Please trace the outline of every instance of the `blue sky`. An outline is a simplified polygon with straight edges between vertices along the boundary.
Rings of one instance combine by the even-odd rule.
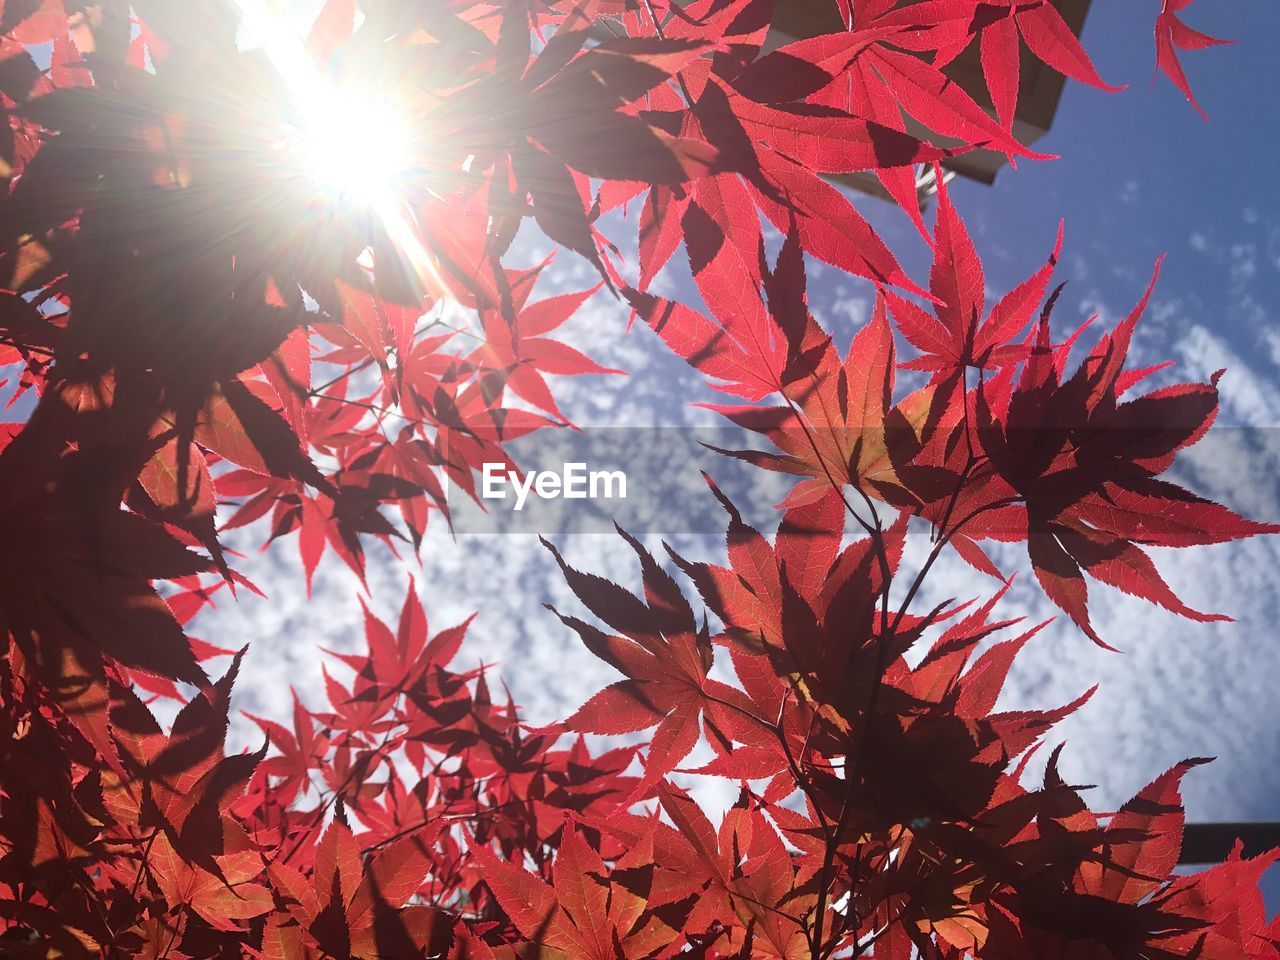
[[[1259,429],[1218,439],[1194,472],[1205,485],[1259,519],[1276,520],[1275,465],[1265,441],[1280,414],[1280,194],[1269,166],[1280,140],[1269,92],[1280,88],[1280,63],[1268,38],[1280,38],[1280,5],[1273,0],[1202,0],[1187,11],[1188,22],[1215,35],[1245,39],[1237,46],[1187,55],[1185,63],[1211,122],[1206,124],[1162,78],[1149,93],[1154,55],[1151,32],[1158,0],[1098,0],[1086,26],[1084,41],[1105,80],[1132,86],[1117,96],[1068,83],[1052,133],[1036,146],[1063,159],[1004,171],[993,188],[957,181],[952,197],[974,233],[992,295],[1000,295],[1041,263],[1065,214],[1067,246],[1060,278],[1070,279],[1055,319],[1065,327],[1097,311],[1101,329],[1112,325],[1139,298],[1158,254],[1170,256],[1134,353],[1142,363],[1174,358],[1183,378],[1203,378],[1225,365],[1223,422]],[[1056,706],[1101,681],[1097,697],[1060,728],[1067,778],[1099,785],[1090,798],[1097,809],[1112,809],[1160,772],[1186,756],[1217,756],[1218,762],[1194,772],[1184,790],[1191,819],[1280,819],[1280,747],[1273,705],[1280,678],[1273,625],[1280,620],[1280,542],[1254,541],[1157,559],[1172,584],[1191,605],[1235,614],[1237,624],[1195,624],[1110,592],[1096,591],[1095,619],[1104,637],[1125,652],[1106,654],[1065,624],[1056,623],[1027,649],[1003,701],[1008,706]],[[494,662],[536,722],[563,716],[613,676],[540,608],[544,599],[575,608],[551,560],[531,536],[449,538],[439,524],[429,535],[418,581],[435,628],[481,610],[462,656]],[[253,642],[239,692],[240,705],[254,713],[285,713],[292,682],[317,705],[323,693],[314,647],[349,648],[359,643],[359,613],[351,575],[327,558],[306,602],[291,542],[246,559],[246,570],[273,596],[270,603],[247,598],[199,620],[196,632],[219,643]],[[599,296],[571,324],[570,334],[604,364],[630,370],[628,378],[586,378],[557,384],[571,419],[593,425],[668,426],[711,422],[685,403],[713,398],[645,329],[625,333],[626,310]],[[846,332],[865,317],[872,293],[866,284],[825,271],[813,272],[812,309],[825,322]],[[927,278],[925,248],[900,212],[876,200],[858,200],[915,279]],[[633,564],[612,538],[560,537],[570,562],[633,584]],[[375,554],[370,571],[374,607],[388,616],[398,607],[407,578],[404,565]],[[955,566],[945,567],[921,600],[989,594],[991,583]],[[1004,608],[1040,618],[1054,613],[1024,573]],[[547,286],[579,289],[593,282],[588,268],[562,255]],[[676,545],[696,557],[715,557],[715,537],[680,537]],[[677,269],[669,282],[685,287]]]

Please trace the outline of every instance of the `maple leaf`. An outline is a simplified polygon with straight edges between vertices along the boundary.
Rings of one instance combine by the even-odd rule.
[[[965,720],[978,733],[973,756],[987,761],[1018,756],[1032,748],[1051,727],[1071,714],[1092,696],[1094,688],[1064,707],[1045,711],[994,711],[1000,694],[1017,654],[1051,621],[1043,621],[1013,638],[996,643],[976,658],[972,657],[978,644],[994,634],[1020,623],[1022,619],[992,620],[991,612],[1012,585],[1008,582],[984,604],[942,632],[919,664],[909,673],[894,682],[921,704],[930,703],[947,707]]]
[[[614,960],[618,957],[645,957],[671,942],[677,933],[647,910],[647,893],[654,869],[652,842],[635,845],[609,869],[572,821],[567,823],[562,834],[550,884],[517,866],[500,860],[486,847],[470,841],[468,847],[483,871],[484,881],[519,933],[540,948],[540,955],[553,960]]]
[[[243,649],[237,654],[228,672],[208,690],[190,699],[179,712],[167,737],[133,691],[114,685],[110,713],[113,739],[124,766],[105,775],[106,803],[122,821],[165,830],[178,857],[196,863],[216,875],[229,844],[236,846],[238,825],[224,817],[225,807],[239,795],[265,752],[229,756],[223,756],[231,688],[238,672]]]
[[[985,319],[985,283],[981,263],[965,225],[954,208],[939,167],[938,210],[934,239],[934,261],[930,279],[930,291],[936,299],[936,320],[914,304],[891,292],[885,294],[899,332],[923,355],[905,363],[903,368],[931,372],[935,383],[945,381],[970,366],[990,370],[1018,362],[1028,352],[1025,345],[1012,343],[1027,327],[1045,294],[1062,249],[1062,229],[1060,225],[1056,246],[1043,267],[995,304]]]
[[[746,451],[721,451],[772,470],[808,478],[791,491],[788,504],[820,498],[829,490],[852,486],[881,499],[899,499],[894,491],[900,486],[888,445],[887,421],[892,410],[896,349],[883,296],[878,298],[870,321],[856,333],[843,361],[839,358],[829,338],[811,345],[783,391],[788,403],[773,406],[709,407],[734,423],[766,436],[779,450],[778,454]]]
[[[760,355],[733,330],[678,302],[627,289],[625,295],[637,313],[672,350],[711,379],[713,388],[756,401],[778,390],[783,355],[777,345],[770,348],[770,362],[761,362]]]
[[[268,887],[257,881],[262,871],[262,864],[241,830],[238,848],[228,850],[218,858],[216,873],[194,865],[177,852],[163,833],[157,835],[149,855],[149,860],[161,892],[171,906],[191,908],[216,930],[238,931],[243,923],[270,911],[274,905],[274,896]]]
[[[1184,817],[1179,790],[1183,778],[1191,769],[1208,761],[1204,759],[1192,759],[1179,764],[1153,781],[1122,806],[1108,825],[1107,832],[1118,840],[1106,846],[1106,859],[1100,864],[1089,864],[1082,873],[1082,882],[1086,891],[1120,903],[1136,904],[1158,892],[1178,862],[1182,844]]]
[[[311,786],[311,770],[316,768],[318,758],[327,752],[327,738],[322,733],[318,737],[311,716],[293,692],[293,733],[271,719],[246,714],[260,728],[280,754],[266,759],[259,767],[263,774],[283,778],[278,788],[282,798],[306,794]]]
[[[337,285],[337,296],[330,310],[340,322],[342,331],[359,345],[359,349],[383,371],[384,377],[388,376],[388,351],[394,347],[401,356],[411,348],[415,324],[424,311],[421,305],[405,306],[386,301],[371,291],[356,288],[339,281]],[[326,333],[331,332],[321,328]]]
[[[426,614],[411,577],[394,632],[371,612],[362,601],[368,655],[334,654],[356,672],[350,699],[374,708],[387,706],[400,694],[414,692],[437,681],[434,673],[447,665],[458,653],[474,615],[454,626],[430,634]]]
[[[1197,441],[1210,426],[1217,409],[1217,375],[1208,383],[1163,388],[1129,401],[1120,400],[1130,384],[1123,370],[1132,335],[1153,291],[1159,267],[1140,303],[1115,330],[1101,339],[1071,378],[1062,379],[1066,352],[1051,347],[1047,313],[1038,324],[1035,344],[1016,384],[1010,377],[997,390],[979,392],[978,434],[994,468],[1027,502],[1029,552],[1037,576],[1048,595],[1096,642],[1103,643],[1089,621],[1084,573],[1196,620],[1224,619],[1223,615],[1199,613],[1183,604],[1166,585],[1139,544],[1169,546],[1226,541],[1276,530],[1275,526],[1253,522],[1157,477],[1171,466],[1178,451]]]
[[[846,172],[876,166],[910,164],[935,158],[940,152],[899,131],[833,110],[817,114],[760,103],[741,95],[713,76],[706,81],[682,130],[717,146],[727,170],[698,178],[681,197],[655,187],[645,205],[641,228],[641,275],[639,289],[643,290],[683,237],[696,284],[715,321],[750,354],[772,364],[776,336],[757,292],[763,279],[760,263],[762,244],[759,212],[780,229],[796,228],[811,254],[840,268],[915,292],[916,288],[877,235],[851,204],[815,174],[824,171]]]
[[[585,201],[587,176],[679,184],[710,168],[716,154],[702,142],[672,135],[626,108],[710,46],[701,39],[622,38],[604,41],[584,50],[586,29],[563,31],[531,61],[526,10],[511,9],[507,43],[496,45],[497,69],[493,75],[450,98],[432,117],[443,140],[454,134],[472,143],[480,127],[505,156],[498,157],[493,191],[506,207],[532,217],[548,238],[586,258],[612,287],[615,276],[602,257]],[[560,108],[567,96],[579,106],[570,114]],[[500,229],[514,237],[515,220]]]
[[[1100,77],[1078,39],[1050,0],[1027,2],[1023,0],[976,0],[959,8],[949,17],[954,23],[941,20],[939,33],[951,33],[940,48],[934,66],[941,66],[964,50],[974,35],[980,36],[980,54],[984,78],[1000,123],[1007,130],[1012,130],[1019,91],[1021,48],[1024,43],[1029,51],[1043,63],[1065,76],[1110,92],[1118,92],[1126,87],[1106,84]],[[897,17],[904,18],[911,16],[904,12]]]
[[[1237,852],[1227,863],[1194,877],[1169,877],[1181,839],[1182,815],[1178,800],[1178,783],[1189,768],[1205,761],[1185,761],[1148,785],[1102,828],[1074,789],[1065,785],[1056,771],[1056,752],[1047,769],[1044,791],[1024,797],[1038,808],[1038,838],[1020,841],[1020,859],[1054,862],[1046,881],[1018,882],[1013,896],[997,895],[987,911],[988,947],[1002,955],[1018,955],[1019,949],[1050,957],[1068,957],[1086,944],[1117,957],[1152,957],[1161,960],[1190,956],[1249,956],[1264,943],[1265,911],[1261,910],[1252,878],[1274,861],[1272,854],[1244,863]],[[1237,925],[1218,922],[1224,909],[1241,920]]]
[[[519,301],[512,306],[516,312],[514,320],[506,323],[499,311],[482,311],[481,318],[486,335],[484,344],[471,353],[467,360],[478,365],[501,371],[506,386],[522,399],[564,421],[568,420],[555,401],[547,384],[546,375],[621,374],[621,370],[603,367],[566,343],[545,336],[560,326],[581,308],[584,302],[599,290],[600,285],[584,291],[556,295],[530,304],[527,297],[542,267],[529,278],[518,284]]]
[[[1161,10],[1155,22],[1156,61],[1158,70],[1164,72],[1203,118],[1207,119],[1207,115],[1197,102],[1179,58],[1178,51],[1200,50],[1211,46],[1232,44],[1237,41],[1216,38],[1187,26],[1178,14],[1191,4],[1192,0],[1162,0]]]
[[[1193,928],[1160,944],[1176,955],[1176,951],[1200,952],[1206,956],[1265,958],[1274,954],[1275,946],[1275,924],[1267,925],[1267,910],[1258,884],[1262,874],[1280,858],[1280,850],[1273,850],[1251,859],[1243,857],[1242,844],[1238,842],[1225,862],[1192,877],[1175,880],[1168,894],[1167,911],[1185,916],[1195,922]]]
[[[594,626],[549,607],[565,625],[574,630],[589,650],[627,677],[597,693],[564,722],[571,729],[586,733],[613,734],[630,733],[656,726],[646,758],[644,775],[633,791],[631,801],[650,790],[688,755],[700,738],[699,719],[707,694],[725,686],[707,678],[713,657],[706,626],[698,627],[692,610],[676,583],[639,542],[618,528],[639,559],[643,571],[644,599],[639,598],[608,580],[571,568],[552,544],[542,541],[554,556],[571,590],[589,611],[621,635],[608,635]]]
[[[275,936],[281,942],[305,938],[327,954],[372,960],[393,950],[397,955],[412,955],[426,948],[442,953],[451,942],[453,921],[444,912],[414,904],[406,906],[430,870],[429,846],[438,829],[430,826],[400,836],[366,859],[348,825],[338,818],[329,824],[315,849],[309,877],[283,862],[270,866],[271,876],[291,924],[279,919]],[[289,934],[294,924],[300,930]]]
[[[659,800],[683,841],[682,860],[689,866],[690,880],[703,876],[709,881],[686,923],[686,928],[694,930],[737,919],[747,928],[732,931],[727,947],[741,950],[754,946],[755,955],[791,960],[800,960],[811,955],[804,928],[797,918],[815,910],[817,894],[797,883],[796,864],[776,830],[759,809],[752,806],[744,790],[716,830],[687,793],[664,785]]]
[[[901,558],[906,528],[905,514],[892,527],[838,549],[846,504],[833,490],[822,500],[793,505],[786,513],[774,545],[745,523],[732,503],[711,483],[712,490],[730,515],[727,535],[729,568],[690,562],[676,555],[676,560],[694,582],[705,602],[725,625],[727,636],[751,653],[764,654],[777,677],[786,679],[840,739],[862,720],[880,679],[875,668],[877,662],[889,663],[911,646],[942,608],[925,617],[887,621],[877,605]],[[716,719],[740,739],[760,744],[760,735],[729,715],[753,715],[741,702],[722,696],[724,710],[715,713]],[[782,708],[776,689],[743,677],[756,710],[767,715]],[[750,666],[735,656],[735,667]]]
[[[209,397],[198,417],[192,438],[203,446],[230,461],[262,475],[298,480],[332,496],[334,486],[320,471],[304,450],[299,436],[286,421],[263,397],[263,392],[275,396],[262,384],[253,385],[234,380],[223,384],[218,392]]]
[[[79,504],[66,487],[51,482],[52,490],[24,491],[29,478],[17,482],[11,474],[0,483],[6,490],[0,595],[0,633],[11,636],[34,673],[43,677],[53,699],[69,710],[69,717],[109,766],[119,763],[107,728],[106,663],[117,662],[130,669],[204,686],[208,682],[175,616],[153,586],[153,579],[194,574],[210,568],[208,560],[190,551],[163,528],[139,516],[109,507],[95,516],[93,504]],[[0,455],[1,472],[18,464],[26,431]]]

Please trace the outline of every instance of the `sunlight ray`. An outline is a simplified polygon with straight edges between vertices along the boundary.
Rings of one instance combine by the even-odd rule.
[[[316,189],[356,210],[368,210],[379,220],[397,253],[404,258],[423,287],[435,296],[449,296],[451,291],[421,239],[413,213],[402,192],[410,168],[409,132],[412,122],[382,89],[362,87],[356,82],[335,83],[318,65],[301,37],[272,0],[233,0],[258,47],[281,77],[296,112],[296,134],[286,146],[296,154],[303,175],[315,182]]]

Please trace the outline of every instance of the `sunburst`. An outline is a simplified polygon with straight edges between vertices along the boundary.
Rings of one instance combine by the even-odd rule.
[[[373,215],[426,289],[438,296],[450,292],[423,242],[408,196],[413,180],[422,172],[416,169],[414,143],[423,136],[421,124],[396,91],[363,75],[354,63],[337,78],[319,65],[294,27],[271,0],[234,0],[259,48],[279,74],[288,93],[290,112],[282,119],[284,133],[278,145],[289,165],[296,165],[296,177],[315,191],[318,197],[356,216]]]

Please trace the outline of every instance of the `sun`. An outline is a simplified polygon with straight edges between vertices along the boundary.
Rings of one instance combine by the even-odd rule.
[[[277,118],[284,126],[276,144],[294,174],[322,195],[342,205],[382,213],[403,197],[411,166],[410,114],[398,100],[396,91],[379,84],[355,62],[336,73],[317,62],[276,0],[234,0],[241,14],[241,41],[245,49],[261,51],[276,70],[287,92],[285,115]]]
[[[295,97],[297,116],[289,145],[302,174],[321,195],[337,203],[357,210],[378,213],[391,209],[404,194],[412,165],[411,146],[411,126],[401,106],[386,92],[348,84],[339,86],[319,85]]]
[[[338,210],[359,217],[370,217],[379,223],[395,249],[427,291],[438,298],[452,296],[451,288],[424,243],[421,226],[415,217],[412,200],[414,179],[421,174],[415,164],[415,145],[423,142],[423,118],[405,106],[394,88],[374,81],[375,70],[366,78],[354,63],[338,77],[317,63],[288,19],[282,15],[279,0],[232,0],[242,15],[241,36],[254,38],[244,48],[261,50],[275,69],[287,90],[287,116],[281,117],[286,133],[273,147],[282,149],[295,181]]]

